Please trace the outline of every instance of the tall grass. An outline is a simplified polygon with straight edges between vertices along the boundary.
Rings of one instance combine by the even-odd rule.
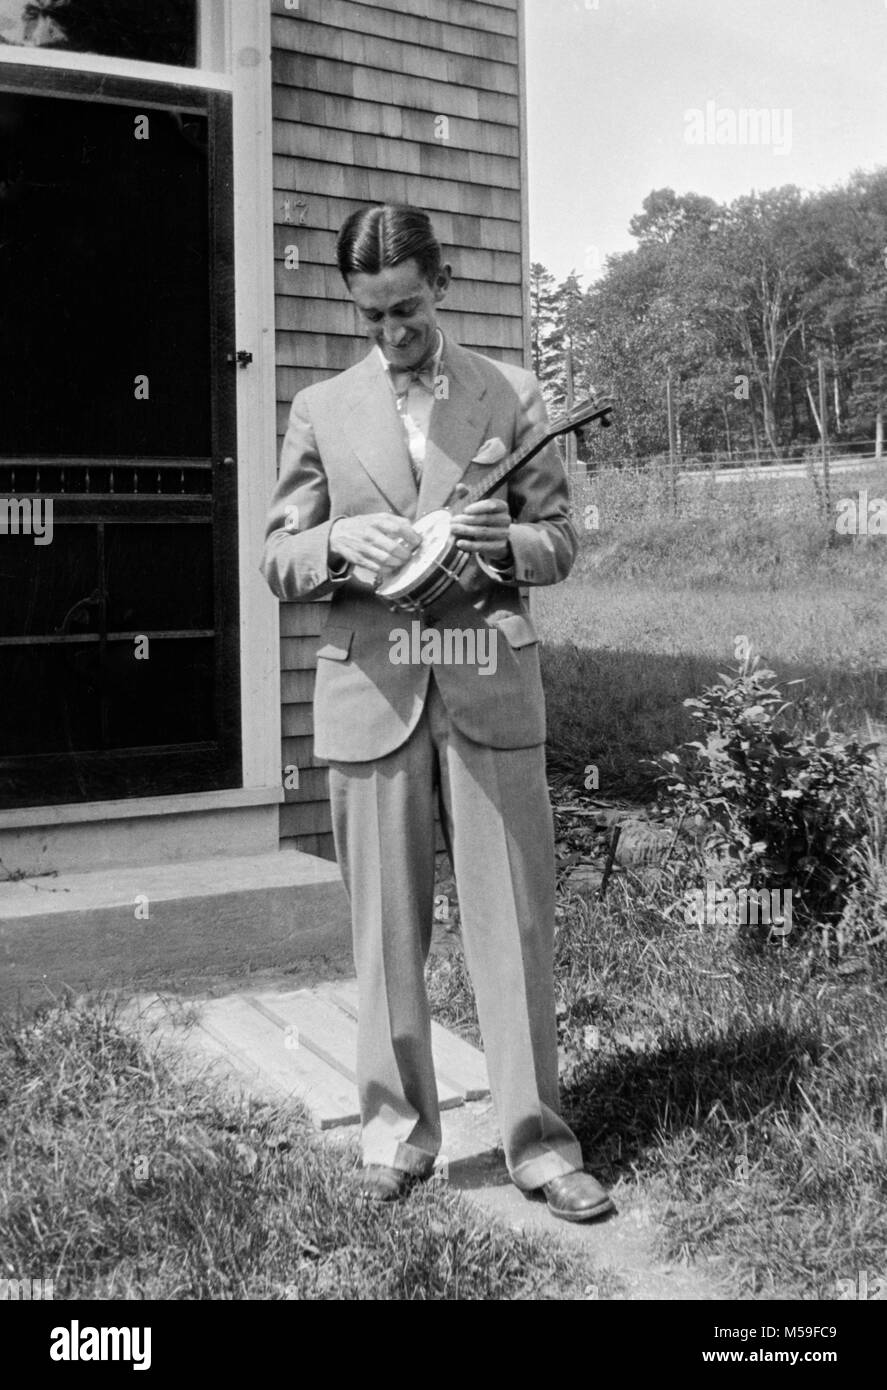
[[[649,885],[617,877],[604,904],[561,887],[555,968],[565,1113],[582,1140],[586,1160],[627,1205],[654,1211],[664,1257],[711,1261],[710,1268],[738,1298],[836,1299],[840,1280],[884,1273],[887,1262],[887,972],[884,957],[865,952],[841,975],[815,950],[766,948],[733,929],[687,927],[676,910],[686,885],[664,877]],[[463,959],[458,952],[432,965],[431,996],[437,1017],[477,1038],[477,1022]]]
[[[234,1100],[200,1076],[185,1079],[169,1068],[162,1054],[122,1026],[112,1007],[101,1004],[56,1008],[27,1026],[7,1026],[0,1037],[0,1278],[53,1281],[55,1299],[152,1299],[469,1300],[580,1297],[589,1277],[584,1265],[543,1240],[504,1230],[481,1217],[440,1181],[422,1185],[403,1203],[379,1207],[359,1204],[352,1186],[356,1155],[321,1143],[300,1111]],[[604,1272],[593,1277],[606,1298],[617,1284]]]
[[[746,928],[688,926],[682,910],[692,868],[672,862],[646,882],[617,873],[605,899],[580,897],[561,881],[555,967],[565,1107],[593,1167],[662,1223],[664,1254],[708,1261],[739,1297],[833,1299],[864,1270],[871,1280],[887,1271],[887,918],[887,816],[883,778],[872,782],[867,831],[856,850],[864,888],[853,908],[866,918],[839,964],[814,933],[771,947]],[[812,489],[797,485],[712,485],[681,495],[676,515],[664,479],[603,475],[575,503],[578,518],[591,501],[600,507],[599,528],[582,532],[582,552],[568,584],[534,594],[548,704],[550,769],[573,790],[560,801],[574,807],[591,794],[649,799],[655,786],[643,762],[697,735],[684,702],[736,661],[736,637],[744,634],[784,684],[794,678],[795,721],[818,727],[827,704],[837,726],[854,733],[887,732],[887,538],[869,537],[833,545]],[[438,1018],[477,1036],[477,1023],[463,959],[457,952],[432,966],[431,995]],[[600,861],[600,845],[586,829],[595,821],[558,813],[559,840]],[[881,949],[864,944],[881,920]]]
[[[832,508],[826,512],[823,499],[805,479],[730,482],[682,480],[675,500],[663,475],[625,474],[612,470],[573,484],[573,509],[584,540],[575,573],[578,578],[679,580],[682,587],[781,588],[814,578],[821,583],[868,577],[884,584],[887,537],[839,535],[835,528],[837,499],[855,496],[861,487],[874,496],[879,486],[871,475],[847,473],[832,482]],[[881,492],[887,496],[887,469]]]

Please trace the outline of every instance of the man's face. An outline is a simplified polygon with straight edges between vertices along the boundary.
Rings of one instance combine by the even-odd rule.
[[[450,266],[445,266],[432,284],[425,278],[414,258],[374,274],[356,273],[349,278],[348,287],[371,340],[378,344],[389,361],[397,370],[408,370],[418,366],[435,348],[437,331],[436,306],[443,300],[450,278]]]

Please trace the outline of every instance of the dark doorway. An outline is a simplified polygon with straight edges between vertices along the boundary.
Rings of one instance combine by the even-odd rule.
[[[223,94],[120,79],[2,66],[0,75],[0,807],[203,790],[240,784],[234,368],[230,98]]]

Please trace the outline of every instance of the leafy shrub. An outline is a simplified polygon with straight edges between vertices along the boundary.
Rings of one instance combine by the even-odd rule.
[[[868,868],[858,846],[871,828],[871,791],[876,744],[842,739],[827,723],[813,733],[787,729],[783,716],[795,703],[783,700],[774,673],[751,656],[739,665],[737,676],[724,675],[697,698],[683,701],[702,726],[704,738],[684,744],[682,753],[667,752],[655,763],[663,770],[658,780],[665,795],[682,819],[693,818],[702,828],[699,844],[704,856],[719,858],[726,883],[751,889],[792,890],[793,914],[799,924],[838,925],[851,899],[857,901]]]

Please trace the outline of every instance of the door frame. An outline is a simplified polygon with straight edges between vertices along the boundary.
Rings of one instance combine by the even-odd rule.
[[[231,169],[234,211],[234,318],[236,349],[252,355],[248,366],[234,366],[237,416],[237,470],[238,550],[241,788],[111,802],[84,802],[0,811],[0,830],[38,823],[43,810],[48,824],[101,820],[104,810],[111,816],[157,814],[159,803],[196,810],[282,801],[280,751],[279,607],[259,574],[265,514],[276,479],[276,421],[273,210],[271,4],[232,0],[200,0],[200,67],[191,69],[78,53],[7,47],[0,48],[0,71],[7,66],[129,78],[160,85],[232,94]]]

